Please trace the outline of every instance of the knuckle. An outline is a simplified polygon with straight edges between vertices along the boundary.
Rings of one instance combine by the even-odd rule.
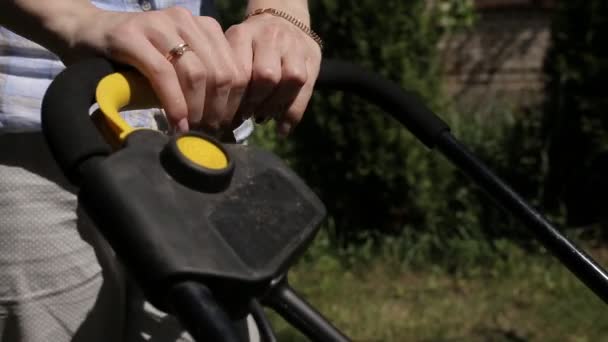
[[[275,85],[279,83],[280,79],[280,71],[270,67],[261,67],[263,68],[259,68],[254,71],[254,80]]]
[[[145,23],[147,27],[163,27],[170,23],[172,20],[170,16],[165,12],[161,11],[154,11],[150,12],[147,12],[142,15],[147,15],[147,17]]]
[[[244,73],[237,73],[236,77],[234,79],[233,83],[233,87],[240,90],[246,88],[248,84],[248,79],[245,75]]]
[[[215,76],[215,84],[217,89],[223,90],[232,88],[234,79],[232,74],[228,72],[218,72]]]
[[[283,76],[284,80],[292,84],[299,86],[303,86],[307,81],[308,77],[306,71],[301,68],[293,67],[285,69]]]
[[[206,70],[202,68],[198,68],[198,69],[188,72],[186,76],[186,80],[187,86],[191,88],[191,89],[195,89],[199,87],[200,85],[205,83],[207,79],[207,74]]]
[[[193,16],[191,12],[187,9],[183,7],[179,6],[174,6],[167,9],[167,14],[174,18],[180,22],[192,19]]]
[[[234,25],[229,28],[225,33],[226,37],[230,39],[243,39],[243,38],[248,36],[250,33],[246,27],[241,24],[237,24],[239,25]]]
[[[200,22],[204,28],[213,32],[219,32],[223,34],[223,30],[221,26],[218,21],[211,17],[204,16],[199,18]]]

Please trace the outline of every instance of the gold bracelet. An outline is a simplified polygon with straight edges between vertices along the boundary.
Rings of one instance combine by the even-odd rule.
[[[266,13],[275,16],[280,17],[288,21],[293,24],[300,29],[318,44],[322,51],[323,49],[323,42],[319,35],[315,32],[308,26],[302,22],[291,15],[283,11],[272,8],[260,8],[262,9],[257,9],[250,13],[245,16],[243,20],[247,20],[250,17]]]

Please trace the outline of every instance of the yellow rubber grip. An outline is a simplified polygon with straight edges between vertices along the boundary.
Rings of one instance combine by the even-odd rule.
[[[126,72],[124,73],[114,73],[103,78],[98,84],[96,91],[96,100],[103,115],[110,132],[114,135],[113,140],[117,140],[122,143],[129,134],[136,130],[127,123],[118,112],[122,109],[128,106],[135,106],[139,108],[147,108],[154,107],[158,102],[154,96],[150,86],[146,79],[138,73],[134,72]]]

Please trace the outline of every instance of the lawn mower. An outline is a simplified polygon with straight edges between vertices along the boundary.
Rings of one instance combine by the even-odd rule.
[[[312,241],[325,215],[325,206],[308,186],[276,156],[257,147],[220,141],[199,132],[190,132],[172,135],[149,129],[132,129],[118,114],[123,107],[145,105],[150,91],[141,75],[103,59],[92,59],[68,67],[53,81],[44,98],[42,113],[43,131],[54,157],[69,180],[79,188],[79,201],[152,305],[175,316],[196,341],[242,341],[234,323],[247,315],[254,316],[262,341],[276,341],[275,336],[261,306],[270,307],[313,341],[349,341],[347,337],[301,297],[288,283],[288,269]],[[324,60],[316,88],[353,93],[377,105],[412,132],[425,146],[441,153],[509,213],[519,219],[548,250],[603,301],[608,302],[608,273],[499,178],[450,133],[449,127],[413,94],[381,76],[348,62],[333,60]],[[91,119],[90,107],[98,103],[104,123],[100,130]]]

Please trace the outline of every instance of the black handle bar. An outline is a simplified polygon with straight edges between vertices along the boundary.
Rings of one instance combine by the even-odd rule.
[[[71,66],[60,73],[50,85],[43,99],[41,117],[42,129],[51,150],[62,171],[71,182],[78,186],[80,182],[81,172],[87,161],[96,156],[105,156],[110,154],[111,150],[87,114],[91,106],[95,101],[95,92],[97,85],[102,78],[116,71],[116,66],[104,59],[92,59]]]
[[[401,88],[398,84],[349,62],[337,60],[324,60],[321,69],[316,85],[316,89],[340,90],[357,95],[372,103],[377,105],[383,110],[391,115],[402,124],[422,142],[429,148],[434,148],[442,133],[449,131],[448,125],[423,104],[418,96]]]
[[[116,67],[105,59],[93,59],[71,66],[58,75],[47,91],[42,104],[42,126],[54,155],[64,172],[73,183],[79,184],[81,163],[93,156],[110,154],[110,149],[87,116],[82,113],[87,113],[94,100],[95,89],[101,78],[116,71]],[[434,147],[439,136],[449,129],[445,123],[422,104],[417,97],[404,91],[397,85],[373,73],[366,71],[348,63],[332,60],[325,60],[322,65],[321,71],[317,84],[318,88],[338,89],[358,94],[379,105],[402,123],[425,144],[430,148]]]

